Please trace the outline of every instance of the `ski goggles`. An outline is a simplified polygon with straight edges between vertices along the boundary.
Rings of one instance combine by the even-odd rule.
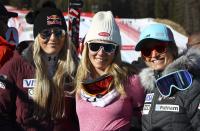
[[[192,75],[186,70],[178,70],[180,71],[176,71],[161,77],[160,78],[156,80],[156,85],[161,95],[166,96],[170,96],[172,91],[172,88],[174,88],[178,90],[186,90],[191,86],[192,82]]]
[[[40,35],[42,39],[49,40],[52,34],[54,34],[57,39],[60,39],[64,34],[65,36],[66,31],[65,33],[65,30],[58,28],[52,28],[48,29],[45,29],[40,32]]]
[[[153,50],[157,51],[156,52],[161,54],[166,52],[167,50],[167,44],[163,43],[162,43],[160,44],[159,44],[153,47],[148,49],[149,48],[142,48],[141,50],[141,54],[145,57],[150,57],[152,53]]]
[[[89,43],[89,45],[88,45],[90,50],[94,52],[98,52],[102,47],[106,53],[112,53],[116,50],[117,46],[116,44],[108,43],[110,44],[96,43]]]
[[[113,81],[113,77],[110,75],[106,74],[106,75],[101,76],[98,78],[94,80],[89,80],[82,83],[83,87],[83,89],[88,95],[97,97],[101,97],[108,93],[111,89],[111,88]]]

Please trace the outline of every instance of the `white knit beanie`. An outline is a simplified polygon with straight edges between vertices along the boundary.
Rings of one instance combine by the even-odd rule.
[[[121,43],[121,37],[118,25],[117,25],[115,20],[111,11],[101,11],[97,13],[93,16],[92,23],[86,35],[84,43],[98,40],[103,41],[109,41],[116,44],[120,45]]]

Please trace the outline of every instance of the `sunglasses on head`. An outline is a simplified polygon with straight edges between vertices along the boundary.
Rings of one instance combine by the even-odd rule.
[[[117,45],[116,44],[108,43],[110,44],[96,43],[89,43],[89,49],[94,52],[98,52],[102,47],[106,53],[111,53],[115,51],[117,47]]]
[[[156,52],[161,54],[166,52],[167,50],[167,44],[162,43],[162,44],[157,45],[152,47],[153,48],[142,48],[141,50],[141,54],[146,57],[150,57],[152,53],[153,50],[157,51]]]
[[[159,91],[162,96],[170,96],[172,91],[172,88],[174,88],[178,90],[185,90],[189,88],[190,86],[191,88],[192,80],[192,75],[186,70],[178,70],[180,71],[176,71],[161,77],[160,78],[156,80],[156,85]]]
[[[52,34],[54,34],[57,39],[60,39],[64,34],[65,36],[66,31],[65,33],[65,30],[58,28],[52,28],[48,29],[45,29],[40,32],[40,35],[42,39],[49,40]]]
[[[111,89],[113,78],[111,75],[106,74],[106,75],[101,76],[98,78],[94,80],[89,80],[82,83],[83,87],[83,89],[88,95],[97,97],[101,97],[109,92]]]

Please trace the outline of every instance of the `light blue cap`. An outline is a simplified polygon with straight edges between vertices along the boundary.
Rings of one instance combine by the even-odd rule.
[[[166,25],[162,24],[152,24],[146,28],[141,32],[140,36],[139,41],[136,46],[135,49],[136,51],[140,51],[143,43],[146,41],[147,41],[151,39],[156,40],[168,42],[173,42],[175,43],[173,34],[172,32]]]

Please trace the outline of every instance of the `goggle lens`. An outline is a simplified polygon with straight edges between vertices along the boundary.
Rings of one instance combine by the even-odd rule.
[[[109,92],[110,88],[112,84],[113,77],[110,75],[104,75],[94,80],[90,80],[83,82],[83,88],[85,92],[89,95],[94,96],[100,96],[98,95],[102,96]]]
[[[165,96],[169,96],[171,95],[171,91],[173,87],[178,90],[185,90],[189,88],[191,86],[192,82],[192,76],[188,71],[184,70],[178,70],[180,71],[173,72],[167,75],[163,76],[156,80],[156,84],[159,91],[161,95]]]

